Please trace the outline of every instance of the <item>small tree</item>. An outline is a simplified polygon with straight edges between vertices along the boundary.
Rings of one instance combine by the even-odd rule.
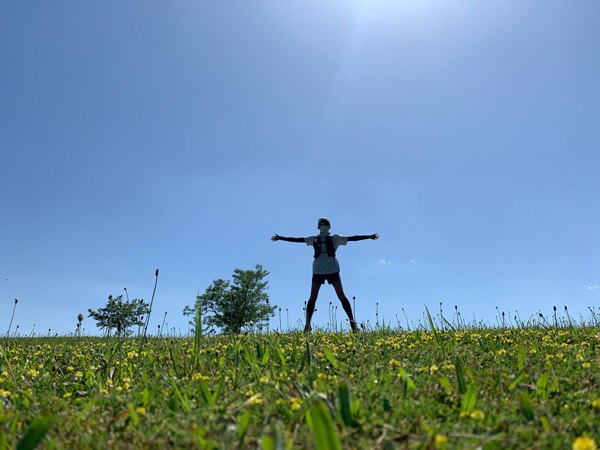
[[[149,313],[151,307],[141,299],[136,299],[124,302],[122,300],[122,295],[114,298],[109,294],[108,301],[106,306],[97,310],[88,309],[90,318],[91,317],[96,321],[96,325],[101,329],[106,329],[109,336],[113,328],[116,329],[118,336],[125,335],[129,335],[133,332],[129,328],[136,325],[140,326],[144,325],[143,316]]]
[[[269,297],[266,292],[268,281],[262,281],[270,273],[263,269],[261,265],[256,265],[254,270],[248,270],[234,269],[233,284],[228,281],[221,279],[214,280],[212,284],[208,287],[203,295],[198,295],[194,308],[186,306],[182,313],[193,318],[189,323],[196,330],[196,309],[200,308],[202,319],[209,327],[214,326],[221,328],[224,332],[239,333],[244,326],[266,320],[273,316],[276,306],[269,305]]]

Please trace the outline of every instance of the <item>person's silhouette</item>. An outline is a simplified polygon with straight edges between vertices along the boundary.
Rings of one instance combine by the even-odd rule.
[[[357,327],[352,312],[351,305],[344,293],[339,272],[340,272],[339,264],[335,254],[339,245],[345,245],[350,241],[356,241],[368,239],[378,239],[379,237],[377,233],[370,235],[344,236],[337,234],[330,235],[330,222],[325,216],[318,221],[319,234],[302,238],[284,237],[276,234],[270,239],[273,241],[281,240],[291,242],[305,243],[309,246],[313,246],[314,250],[313,274],[311,291],[306,310],[306,320],[305,331],[311,331],[311,320],[320,288],[327,280],[329,284],[333,286],[338,297],[348,317],[353,331],[357,331]]]

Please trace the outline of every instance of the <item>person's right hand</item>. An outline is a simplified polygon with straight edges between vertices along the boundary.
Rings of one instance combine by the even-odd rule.
[[[273,235],[275,236],[272,236],[271,240],[273,241],[277,241],[281,239],[281,236],[277,234]]]

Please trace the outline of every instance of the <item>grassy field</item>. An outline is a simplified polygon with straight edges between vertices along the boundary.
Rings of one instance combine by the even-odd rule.
[[[587,326],[569,327],[538,326],[522,328],[483,328],[407,331],[382,330],[353,334],[317,332],[306,336],[299,332],[163,339],[73,338],[32,338],[0,339],[0,448],[32,448],[38,443],[41,448],[293,448],[344,449],[360,448],[487,449],[524,448],[593,450],[599,441],[596,429],[600,424],[600,328]]]

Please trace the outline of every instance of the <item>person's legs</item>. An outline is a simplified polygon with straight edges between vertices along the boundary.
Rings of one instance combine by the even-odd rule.
[[[306,311],[306,320],[305,331],[311,331],[311,320],[315,307],[316,302],[321,285],[320,283],[312,282],[311,292],[310,297],[307,304]]]
[[[341,280],[333,282],[332,284],[338,297],[342,304],[343,308],[347,315],[349,319],[352,330],[354,331],[358,330],[352,313],[352,309],[348,299],[347,298],[344,293],[342,285]]]

